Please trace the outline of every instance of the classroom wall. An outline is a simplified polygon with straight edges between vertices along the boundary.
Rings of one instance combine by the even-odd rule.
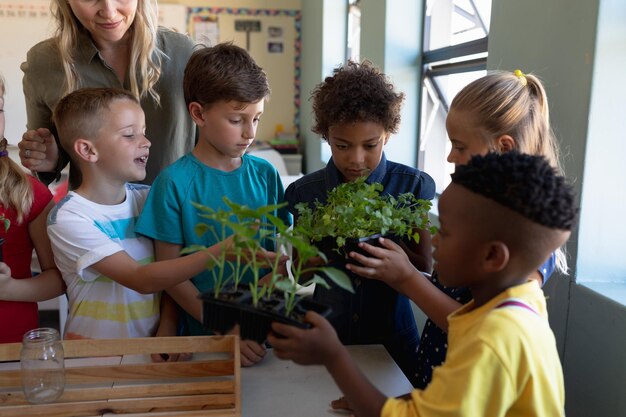
[[[311,173],[325,166],[330,154],[327,143],[318,135],[310,131],[313,124],[312,104],[309,98],[312,91],[325,77],[331,75],[333,68],[344,62],[346,53],[347,19],[347,2],[334,0],[305,0],[302,4],[302,75],[301,126],[301,139],[305,161],[304,159],[303,173]]]
[[[421,87],[420,71],[421,59],[422,6],[419,1],[411,0],[361,0],[361,59],[368,59],[383,70],[392,81],[396,90],[406,93],[401,112],[401,122],[398,132],[391,137],[385,148],[386,157],[390,160],[416,167],[419,141],[419,99],[418,92]]]
[[[214,42],[232,41],[239,46],[247,48],[258,64],[266,71],[272,92],[257,131],[257,140],[265,140],[273,138],[277,125],[282,125],[285,130],[298,132],[300,128],[301,38],[301,0],[278,0],[269,2],[260,0],[159,0],[159,5],[166,6],[179,5],[187,8],[187,30],[192,37],[202,43],[210,45]],[[200,30],[206,22],[196,23],[193,18],[218,19],[214,27],[220,32],[216,38],[207,39],[201,35]],[[260,31],[248,33],[236,30],[235,25],[236,20],[260,21]],[[274,52],[269,46],[278,47]]]

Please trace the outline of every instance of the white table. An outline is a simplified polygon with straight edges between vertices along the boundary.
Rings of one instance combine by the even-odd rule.
[[[346,414],[331,410],[329,403],[340,397],[341,393],[325,368],[321,366],[301,366],[289,361],[284,361],[277,358],[270,349],[262,362],[251,367],[241,369],[242,417],[273,417],[282,416],[307,417]],[[412,390],[412,386],[384,348],[378,344],[367,346],[348,346],[348,350],[364,374],[386,395],[395,396],[408,393]]]

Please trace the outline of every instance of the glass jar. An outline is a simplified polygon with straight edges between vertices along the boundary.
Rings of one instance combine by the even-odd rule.
[[[29,331],[23,336],[21,354],[21,373],[23,390],[27,401],[36,404],[53,402],[62,395],[65,385],[64,362],[64,352],[59,333],[55,328],[38,328]]]

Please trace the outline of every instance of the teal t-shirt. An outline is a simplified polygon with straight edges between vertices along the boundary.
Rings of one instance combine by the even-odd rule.
[[[238,169],[226,172],[206,166],[190,153],[189,153],[161,172],[155,180],[136,226],[137,232],[153,239],[184,246],[197,245],[211,246],[222,240],[210,233],[198,236],[195,231],[196,224],[207,221],[198,216],[198,210],[192,206],[191,202],[196,202],[214,209],[229,210],[223,200],[224,195],[233,202],[253,208],[284,202],[284,189],[277,170],[266,160],[247,154],[242,157],[242,164]],[[201,293],[209,290],[214,286],[211,271],[205,271],[191,280]],[[192,335],[208,334],[201,324],[184,312],[188,333]],[[282,209],[277,215],[287,223],[291,223],[290,215],[286,209]],[[268,250],[275,249],[265,245]]]

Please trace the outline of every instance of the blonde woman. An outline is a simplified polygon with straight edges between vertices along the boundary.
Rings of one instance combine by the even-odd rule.
[[[58,145],[56,129],[51,120],[52,113],[57,102],[66,94],[82,87],[113,87],[128,90],[139,98],[146,117],[146,135],[153,144],[145,182],[150,183],[162,169],[192,149],[195,141],[195,127],[187,111],[183,95],[182,84],[183,71],[194,45],[190,38],[157,25],[157,0],[114,0],[110,1],[52,0],[51,9],[56,21],[56,35],[31,48],[21,68],[24,73],[23,84],[27,110],[27,130],[19,144],[21,161],[24,166],[39,174],[47,183],[58,177],[60,171],[70,160]],[[70,178],[72,189],[80,183],[79,173],[72,168]]]
[[[46,217],[53,205],[51,192],[44,185],[31,176],[25,174],[23,170],[8,157],[7,141],[4,137],[5,119],[4,106],[5,82],[0,76],[0,246],[0,251],[3,255],[0,259],[0,293],[4,299],[10,296],[12,280],[32,277],[32,273],[30,268],[33,249],[35,249],[42,272],[37,279],[31,281],[43,292],[43,299],[49,298],[62,292],[62,282],[60,274],[55,265],[51,248],[46,229]],[[24,333],[31,329],[38,327],[38,307],[36,302],[22,302],[0,301],[0,343],[20,342]]]

